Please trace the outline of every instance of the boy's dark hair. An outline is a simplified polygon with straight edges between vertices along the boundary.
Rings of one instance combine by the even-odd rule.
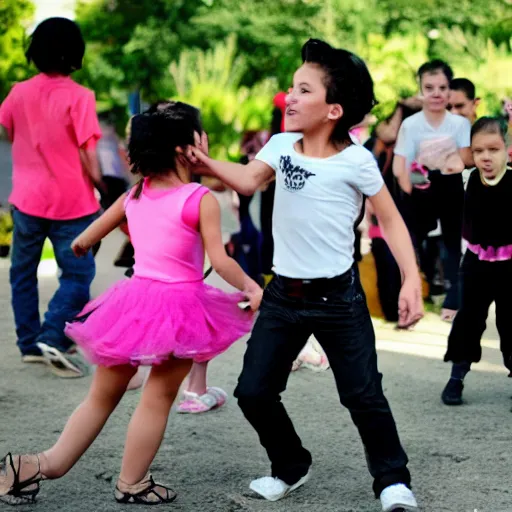
[[[426,74],[434,74],[440,72],[444,74],[450,83],[453,79],[453,70],[445,61],[438,59],[433,60],[423,64],[418,70],[417,75],[419,79],[421,84],[423,76]]]
[[[82,62],[85,51],[85,43],[79,27],[76,23],[66,18],[54,17],[45,20],[39,24],[31,36],[29,46],[25,54],[28,62],[33,62],[40,72],[47,73],[58,73],[64,75],[68,75],[82,67]]]
[[[507,134],[508,130],[507,122],[503,118],[486,116],[480,118],[476,121],[472,127],[471,132],[471,140],[477,134],[482,132],[492,134],[496,134],[500,135],[505,143],[506,145],[508,142],[508,138]]]
[[[275,107],[272,112],[271,124],[270,131],[270,135],[272,136],[276,134],[281,133],[281,129],[282,119],[283,115],[281,109]]]
[[[325,73],[324,83],[327,90],[326,103],[331,104],[339,103],[343,108],[343,115],[337,123],[332,135],[332,140],[337,142],[350,141],[349,130],[363,120],[376,103],[373,86],[373,81],[365,63],[356,55],[346,50],[333,48],[322,40],[311,39],[302,47],[302,59],[304,63],[316,64],[322,68]]]
[[[167,100],[161,99],[154,102],[156,103],[151,104],[149,108],[144,112],[147,113],[155,113],[163,110],[167,107],[175,104],[175,102],[171,100]]]
[[[194,144],[194,132],[202,133],[202,129],[199,110],[187,104],[179,102],[173,102],[164,108],[155,112],[146,111],[133,117],[131,123],[131,131],[128,150],[133,173],[148,176],[165,173],[176,168],[176,147],[184,148]]]
[[[476,89],[474,83],[468,79],[464,78],[455,78],[450,83],[450,89],[456,91],[463,91],[469,100],[475,100],[476,96]]]

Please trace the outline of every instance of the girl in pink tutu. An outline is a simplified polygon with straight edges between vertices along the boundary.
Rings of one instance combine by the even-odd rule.
[[[207,189],[191,181],[191,175],[181,149],[196,141],[195,132],[201,132],[198,110],[182,104],[179,110],[171,108],[155,113],[138,115],[133,119],[129,150],[133,170],[144,177],[137,186],[119,199],[109,210],[74,241],[72,247],[77,256],[83,256],[126,217],[135,251],[134,277],[120,282],[88,304],[75,320],[66,326],[66,334],[76,342],[91,361],[98,365],[88,396],[72,415],[54,447],[35,455],[6,456],[0,464],[0,499],[15,505],[35,500],[41,480],[60,478],[70,470],[96,438],[123,396],[139,365],[153,365],[139,404],[129,424],[121,472],[115,488],[115,499],[122,503],[149,504],[169,503],[175,499],[176,494],[170,487],[155,483],[149,469],[162,441],[169,412],[183,379],[190,371],[193,361],[201,363],[218,355],[251,329],[253,315],[239,307],[239,302],[248,298],[252,311],[258,310],[262,294],[260,287],[244,273],[238,264],[226,254],[221,238],[219,205]],[[228,294],[203,283],[203,261],[205,249],[214,268],[227,282],[239,289],[240,293]]]

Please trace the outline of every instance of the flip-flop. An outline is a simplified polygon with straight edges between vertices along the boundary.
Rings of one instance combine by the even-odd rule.
[[[72,353],[65,353],[44,343],[41,342],[36,344],[41,351],[45,359],[46,364],[49,366],[52,373],[61,378],[80,378],[89,374],[90,369],[78,352]]]

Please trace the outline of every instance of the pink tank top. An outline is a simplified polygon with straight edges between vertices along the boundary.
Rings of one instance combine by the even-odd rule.
[[[192,183],[169,189],[151,189],[150,180],[146,178],[139,198],[135,199],[131,191],[125,202],[125,208],[131,240],[135,250],[134,276],[174,283],[199,281],[203,279],[204,249],[199,229],[200,202],[202,198],[210,190],[196,183]]]

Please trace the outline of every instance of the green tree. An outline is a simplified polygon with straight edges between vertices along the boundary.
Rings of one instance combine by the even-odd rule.
[[[173,93],[172,82],[168,68],[170,62],[178,57],[182,49],[190,44],[190,38],[194,31],[188,22],[201,3],[184,0],[143,0],[135,2],[108,0],[95,0],[91,2],[80,2],[77,9],[77,18],[88,44],[84,71],[77,76],[82,81],[96,90],[100,100],[116,103],[120,101],[126,103],[126,91],[139,89],[148,101],[153,101],[159,97],[166,97]]]
[[[366,59],[374,76],[381,109],[386,110],[398,96],[415,91],[415,71],[422,62],[433,57],[442,57],[458,69],[459,60],[465,64],[475,50],[468,46],[455,52],[445,39],[454,38],[458,29],[469,38],[481,38],[478,49],[487,48],[487,40],[499,48],[501,63],[507,62],[511,53],[512,19],[511,10],[512,0],[461,0],[456,3],[439,0],[366,0],[253,0],[247,3],[236,0],[142,0],[135,2],[116,0],[95,0],[82,4],[78,11],[78,18],[88,42],[87,63],[79,79],[95,89],[101,106],[126,103],[127,91],[139,88],[147,102],[162,97],[170,97],[177,92],[169,70],[169,63],[180,59],[180,55],[191,50],[209,51],[232,34],[237,38],[236,57],[243,56],[244,68],[239,85],[249,87],[269,77],[277,80],[276,89],[286,89],[289,85],[294,71],[300,63],[300,47],[310,37],[318,37],[356,52]],[[438,37],[446,31],[453,36]],[[481,60],[476,55],[475,62],[482,66]]]
[[[209,134],[211,154],[218,158],[238,159],[240,152],[240,140],[244,130],[258,130],[267,129],[270,123],[271,108],[271,100],[276,88],[275,81],[267,79],[250,88],[240,85],[247,69],[247,63],[245,57],[238,55],[235,35],[230,37],[223,43],[219,43],[211,50],[186,50],[181,53],[179,60],[171,64],[170,71],[174,81],[177,93],[174,98],[194,105],[201,109],[204,130]]]
[[[286,88],[290,85],[293,73],[300,61],[300,49],[304,42],[315,33],[313,22],[321,10],[321,3],[316,0],[284,0],[280,1],[260,0],[253,0],[249,2],[241,2],[237,0],[216,0],[203,5],[192,19],[197,34],[201,40],[212,42],[223,40],[231,34],[236,36],[238,43],[238,52],[246,57],[247,69],[242,81],[243,85],[251,85],[269,76],[277,78],[280,88]]]
[[[0,102],[6,96],[14,83],[27,77],[30,72],[24,54],[24,49],[26,38],[26,30],[32,19],[34,8],[32,3],[28,0],[2,0],[0,7],[0,54],[2,57],[0,60]]]

